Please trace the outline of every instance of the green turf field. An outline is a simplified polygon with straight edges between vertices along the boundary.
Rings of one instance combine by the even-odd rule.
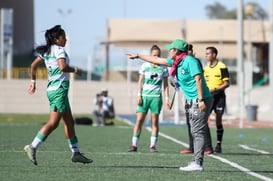
[[[101,127],[81,126],[76,126],[77,134],[82,153],[94,160],[93,164],[85,165],[71,162],[70,158],[71,154],[63,133],[63,125],[61,124],[38,150],[37,155],[38,166],[34,166],[27,158],[23,150],[24,145],[30,143],[43,123],[48,119],[48,115],[11,115],[5,114],[0,116],[0,181],[27,181],[31,180],[48,181],[75,181],[84,181],[88,180],[101,181],[142,181],[163,180],[161,181],[190,180],[211,181],[218,180],[222,181],[229,180],[251,180],[273,180],[273,144],[272,129],[225,129],[223,148],[223,154],[204,157],[204,172],[183,172],[178,169],[180,166],[184,166],[192,159],[192,155],[180,155],[179,151],[184,148],[181,143],[187,143],[187,131],[186,127],[180,126],[161,126],[160,130],[163,136],[160,136],[157,148],[159,153],[149,153],[150,132],[144,128],[141,137],[138,153],[128,153],[127,150],[131,143],[132,127],[116,120],[114,126]],[[215,141],[215,129],[211,129],[214,143]],[[246,150],[238,145],[243,145],[248,148]]]

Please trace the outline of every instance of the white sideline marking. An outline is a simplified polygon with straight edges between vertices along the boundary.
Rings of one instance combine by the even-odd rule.
[[[273,181],[273,179],[256,173],[244,167],[243,167],[236,163],[230,161],[226,159],[219,156],[213,155],[207,155],[214,158],[235,168],[239,169],[240,171],[245,172],[245,173],[253,176],[265,181]],[[187,147],[188,147],[188,144],[185,143],[174,138],[167,135],[163,133],[159,132],[159,135],[174,142],[184,146]],[[151,128],[150,127],[146,127],[147,130],[151,132]]]
[[[189,145],[188,144],[178,140],[172,137],[161,132],[159,132],[159,135],[176,143],[184,146],[185,147],[189,147]],[[150,132],[151,132],[151,128],[150,127],[146,127],[146,129]]]
[[[220,161],[224,163],[226,163],[235,168],[239,169],[241,171],[245,172],[245,173],[253,176],[265,181],[273,181],[273,179],[270,178],[256,173],[244,167],[243,167],[236,163],[230,161],[226,159],[219,156],[212,155],[208,155],[214,158],[219,160]]]
[[[134,126],[134,124],[130,121],[126,119],[120,118],[119,119],[123,121],[127,124],[131,126]]]
[[[264,154],[271,154],[269,152],[257,149],[249,147],[250,146],[239,144],[239,147],[244,148],[242,149],[253,151]]]

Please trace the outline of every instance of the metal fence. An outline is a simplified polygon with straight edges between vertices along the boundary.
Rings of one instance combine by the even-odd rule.
[[[12,70],[12,79],[26,79],[30,78],[29,71],[30,71],[28,67],[13,67]],[[48,75],[47,73],[47,69],[45,68],[37,68],[36,74],[36,78],[39,79],[47,79]],[[0,72],[1,72],[2,76],[3,79],[7,79],[7,71],[6,69],[2,69]]]

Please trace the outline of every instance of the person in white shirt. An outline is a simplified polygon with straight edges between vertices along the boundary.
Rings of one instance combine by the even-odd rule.
[[[106,119],[111,119],[115,117],[114,103],[113,98],[108,96],[108,91],[107,89],[103,89],[100,95],[101,96],[97,95],[94,101],[94,104],[98,106],[98,109],[94,110],[93,113],[94,118],[96,122],[96,125],[105,126],[106,124]]]

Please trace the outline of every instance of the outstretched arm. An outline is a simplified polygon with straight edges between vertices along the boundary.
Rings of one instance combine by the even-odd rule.
[[[167,63],[167,59],[159,57],[154,56],[144,55],[130,53],[128,54],[127,54],[129,59],[140,59],[144,61],[152,63],[157,64],[168,66],[170,66],[168,67],[172,66]]]

